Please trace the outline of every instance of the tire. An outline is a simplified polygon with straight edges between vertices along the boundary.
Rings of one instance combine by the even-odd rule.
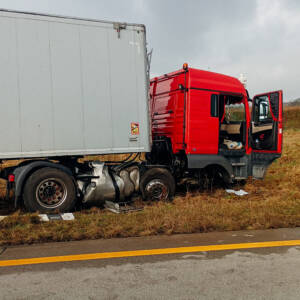
[[[143,199],[147,201],[151,200],[158,201],[163,201],[172,200],[175,194],[176,187],[174,178],[168,170],[161,168],[154,168],[147,170],[144,174],[141,179],[140,185],[140,189]]]
[[[49,213],[58,212],[67,212],[73,209],[76,201],[76,190],[72,178],[66,173],[58,169],[46,167],[36,171],[29,177],[24,186],[23,197],[25,208],[31,212]]]

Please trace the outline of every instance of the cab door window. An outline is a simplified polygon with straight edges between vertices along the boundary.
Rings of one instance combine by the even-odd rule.
[[[255,102],[255,118],[254,122],[257,124],[264,123],[272,123],[272,116],[270,107],[270,103],[268,97],[269,96],[263,95],[265,96],[258,97]]]
[[[251,136],[252,142],[252,148],[256,150],[268,150],[281,152],[281,147],[282,139],[277,137],[282,134],[282,126],[281,122],[282,116],[282,91],[278,91],[255,96],[253,100],[252,123],[252,132]]]
[[[219,98],[217,94],[212,94],[211,97],[211,117],[218,117],[219,115]]]

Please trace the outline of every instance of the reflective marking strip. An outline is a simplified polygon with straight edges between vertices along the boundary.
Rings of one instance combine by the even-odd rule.
[[[159,249],[141,250],[130,251],[114,252],[101,253],[85,254],[75,255],[61,256],[45,257],[33,258],[10,260],[0,260],[0,267],[28,265],[50,263],[78,261],[95,260],[117,258],[128,257],[149,256],[153,255],[176,254],[186,253],[205,252],[212,251],[235,250],[243,249],[264,248],[276,247],[291,246],[300,246],[300,240],[291,240],[287,241],[282,241],[262,242],[252,243],[230,244],[200,246],[172,248]]]

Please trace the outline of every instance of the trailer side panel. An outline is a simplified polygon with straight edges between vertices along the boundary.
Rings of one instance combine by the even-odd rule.
[[[146,70],[146,46],[144,25],[127,25],[118,33],[115,24],[106,22],[27,14],[14,12],[0,11],[0,34],[1,38],[0,57],[0,159],[81,155],[139,152],[150,151],[148,105],[147,93],[148,81]]]

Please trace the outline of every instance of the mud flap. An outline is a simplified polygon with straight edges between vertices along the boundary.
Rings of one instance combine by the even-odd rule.
[[[253,165],[252,168],[252,174],[253,178],[258,179],[263,179],[266,173],[266,171],[269,165]]]
[[[271,165],[273,161],[280,157],[280,154],[269,153],[265,153],[253,152],[252,155],[252,174],[253,178],[258,179],[263,179],[269,166]]]

